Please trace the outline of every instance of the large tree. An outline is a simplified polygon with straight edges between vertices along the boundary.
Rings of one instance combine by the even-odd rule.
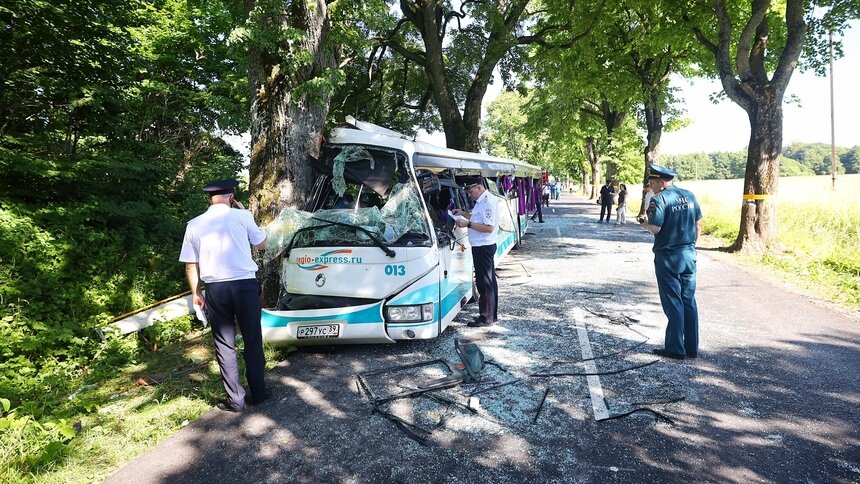
[[[760,252],[779,247],[775,197],[778,187],[783,121],[782,103],[786,89],[805,49],[807,63],[814,67],[820,67],[823,48],[822,39],[827,31],[844,29],[846,19],[857,18],[859,8],[856,0],[829,0],[825,1],[791,0],[774,4],[769,0],[730,1],[714,0],[709,6],[694,2],[681,9],[700,43],[712,54],[715,74],[719,77],[725,94],[747,112],[750,125],[750,135],[744,180],[743,199],[739,232],[733,247],[737,250]],[[826,9],[818,12],[815,7]]]
[[[606,26],[601,35],[593,35],[588,42],[601,42],[603,52],[614,52],[613,63],[626,72],[638,83],[638,101],[640,105],[640,122],[645,130],[644,163],[641,167],[642,179],[643,205],[645,200],[644,193],[649,189],[647,180],[651,165],[659,161],[660,143],[664,129],[668,124],[670,128],[679,124],[680,111],[675,107],[676,100],[670,87],[670,75],[679,73],[687,74],[688,65],[696,61],[692,46],[695,42],[685,25],[670,14],[674,7],[672,3],[647,0],[625,2],[608,11],[603,22]],[[644,213],[645,206],[640,204],[640,215]]]
[[[238,30],[233,36],[246,42],[248,46],[249,93],[251,102],[250,207],[260,223],[265,223],[272,219],[285,207],[300,207],[305,204],[313,183],[313,170],[311,161],[319,156],[332,91],[337,78],[339,49],[330,41],[331,27],[328,4],[322,0],[280,2],[261,0],[246,0],[245,7],[247,18],[244,28]],[[265,305],[272,305],[277,299],[280,288],[278,271],[281,261],[265,261],[261,268],[262,300]]]
[[[571,46],[590,31],[606,0],[581,0],[570,2],[537,2],[526,0],[474,2],[464,0],[457,9],[449,1],[429,0],[399,0],[403,17],[394,28],[378,38],[382,44],[393,49],[407,61],[421,67],[426,75],[427,91],[438,111],[449,148],[478,152],[480,136],[481,106],[495,69],[501,65],[503,77],[511,83],[516,76],[516,66],[521,65],[525,51],[515,49],[520,46],[540,45],[546,48],[562,48]]]

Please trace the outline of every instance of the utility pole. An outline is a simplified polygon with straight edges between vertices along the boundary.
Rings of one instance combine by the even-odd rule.
[[[833,53],[833,49],[832,32],[829,32],[829,51],[830,57],[829,61],[830,87],[831,120],[831,161],[832,183],[832,190],[836,191],[836,174],[837,170],[835,142],[835,123],[834,104]]]

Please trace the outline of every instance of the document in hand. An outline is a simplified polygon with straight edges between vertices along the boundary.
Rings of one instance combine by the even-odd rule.
[[[452,211],[448,210],[448,216],[452,218],[454,221],[461,220],[468,222],[470,220],[465,217],[461,215],[455,215]]]
[[[193,306],[197,319],[203,323],[204,328],[208,325],[208,321],[204,312],[200,305],[194,304]]]

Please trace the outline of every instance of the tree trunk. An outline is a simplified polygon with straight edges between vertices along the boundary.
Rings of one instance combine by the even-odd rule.
[[[801,0],[789,0],[783,4],[786,34],[782,50],[774,49],[767,55],[770,39],[769,20],[777,21],[770,1],[750,1],[749,16],[732,50],[732,31],[734,27],[726,0],[714,0],[712,12],[716,15],[718,41],[713,43],[699,27],[694,27],[693,31],[700,43],[713,53],[722,86],[727,96],[747,112],[750,124],[750,139],[744,185],[743,202],[739,232],[732,249],[750,252],[760,252],[779,248],[777,228],[777,211],[775,196],[777,192],[779,161],[782,139],[782,99],[803,48],[807,27],[804,16],[809,5]],[[765,57],[778,58],[772,78],[768,79]]]
[[[591,171],[591,189],[589,199],[595,199],[598,195],[598,187],[601,178],[599,158],[596,151],[595,141],[594,138],[589,137],[587,140],[587,155]]]
[[[297,96],[292,93],[294,88],[326,73],[329,69],[337,65],[336,50],[327,45],[329,26],[326,3],[319,0],[305,3],[297,2],[282,12],[276,11],[261,17],[260,28],[272,28],[272,19],[285,19],[283,28],[301,29],[307,35],[295,46],[282,45],[283,50],[298,49],[312,54],[312,61],[290,72],[281,69],[291,61],[255,45],[249,47],[249,73],[251,104],[250,208],[259,224],[264,225],[274,219],[286,207],[300,208],[304,206],[313,186],[313,170],[311,159],[319,156],[322,139],[322,132],[328,112],[330,96],[316,92],[304,92]],[[280,290],[280,271],[281,259],[260,262],[261,299],[265,307],[272,307],[277,301]],[[251,12],[255,3],[249,0],[246,4]]]
[[[648,177],[651,165],[657,163],[659,156],[659,147],[662,134],[663,125],[662,120],[662,111],[660,107],[659,93],[652,92],[649,97],[644,106],[644,110],[647,133],[647,143],[644,152],[645,160],[645,164],[643,176],[642,197],[638,216],[642,217],[647,209],[645,205],[645,196],[649,189]]]
[[[757,96],[749,112],[751,131],[743,192],[744,196],[738,237],[732,247],[736,250],[756,252],[779,248],[777,224],[776,198],[779,175],[779,159],[782,147],[782,97],[774,94],[773,86],[767,85],[756,91]]]

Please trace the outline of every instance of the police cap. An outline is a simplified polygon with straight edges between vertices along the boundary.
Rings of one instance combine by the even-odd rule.
[[[477,176],[471,176],[469,177],[465,177],[463,180],[464,185],[464,189],[467,191],[473,187],[477,185],[481,185],[481,177]]]
[[[210,183],[204,186],[202,189],[209,197],[217,195],[234,193],[236,188],[240,183],[236,180],[229,179],[227,180],[221,180]]]
[[[651,164],[649,172],[649,178],[658,178],[666,180],[671,180],[678,175],[676,172],[671,169],[661,166],[655,164]]]

